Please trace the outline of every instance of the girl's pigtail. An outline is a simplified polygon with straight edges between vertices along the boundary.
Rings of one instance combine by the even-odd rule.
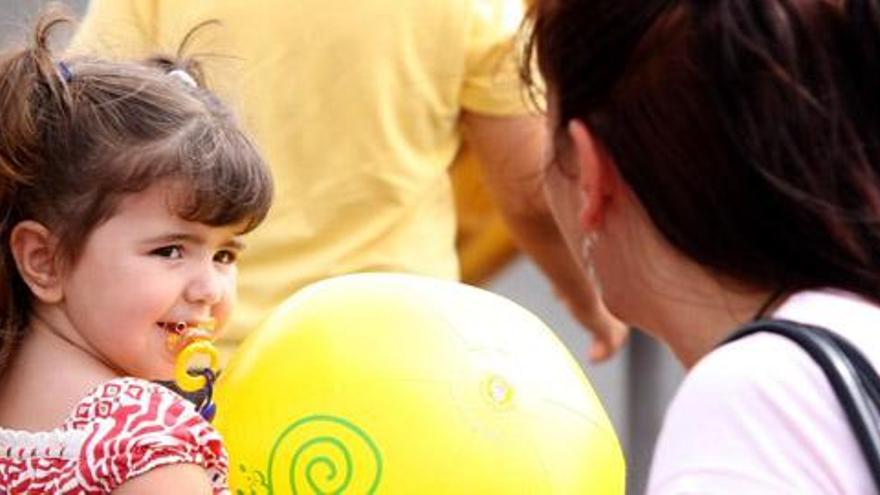
[[[60,10],[50,10],[39,18],[29,47],[0,54],[0,223],[0,241],[3,247],[0,259],[0,361],[0,375],[4,372],[21,339],[30,309],[30,302],[27,289],[17,272],[9,247],[11,229],[27,215],[23,190],[29,186],[46,166],[46,155],[51,152],[45,145],[47,133],[55,126],[66,126],[71,101],[66,78],[60,74],[49,47],[50,34],[53,28],[71,20]]]
[[[190,29],[181,42],[174,58],[166,56],[156,56],[147,60],[148,64],[158,67],[168,73],[173,73],[180,71],[187,76],[181,79],[191,79],[195,86],[201,87],[205,87],[205,78],[204,71],[200,63],[194,58],[187,54],[197,34],[210,26],[220,25],[219,21],[215,19],[210,19],[202,22]]]
[[[45,150],[43,144],[47,126],[57,126],[68,116],[71,102],[66,75],[62,75],[60,66],[53,59],[49,44],[50,33],[57,25],[70,22],[70,18],[60,11],[50,11],[39,19],[30,46],[23,50],[11,52],[0,58],[0,146],[0,204],[4,203],[11,192],[19,185],[28,183],[44,163]],[[65,65],[64,71],[69,75],[69,70]]]

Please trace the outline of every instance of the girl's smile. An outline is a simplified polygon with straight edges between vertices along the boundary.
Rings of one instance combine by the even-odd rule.
[[[184,321],[170,322],[157,322],[160,331],[166,335],[166,349],[174,355],[178,355],[181,350],[192,341],[198,339],[213,341],[216,336],[215,331],[216,325],[214,320],[209,319],[199,322],[188,322]]]

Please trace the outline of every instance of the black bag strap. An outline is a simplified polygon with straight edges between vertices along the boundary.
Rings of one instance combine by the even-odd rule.
[[[773,319],[756,321],[740,328],[724,340],[721,345],[728,343],[759,332],[771,333],[788,338],[800,346],[820,367],[829,381],[846,414],[848,420],[863,453],[876,486],[880,491],[880,377],[867,359],[857,348],[844,338],[822,327],[807,325],[786,320]]]

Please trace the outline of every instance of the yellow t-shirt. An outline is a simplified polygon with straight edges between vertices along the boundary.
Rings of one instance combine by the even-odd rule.
[[[459,116],[463,109],[486,115],[522,115],[529,111],[516,75],[513,44],[523,13],[522,0],[261,0],[93,0],[71,50],[119,58],[142,57],[156,53],[175,53],[187,33],[201,21],[220,20],[196,32],[185,52],[197,56],[204,66],[208,85],[236,110],[271,165],[277,193],[268,219],[247,240],[248,248],[240,262],[239,304],[226,338],[238,340],[292,292],[313,281],[344,273],[381,270],[410,272],[456,279],[457,265],[454,247],[455,221],[448,169],[460,147]]]

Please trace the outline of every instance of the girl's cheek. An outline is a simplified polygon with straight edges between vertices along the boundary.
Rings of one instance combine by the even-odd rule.
[[[220,307],[218,309],[224,319],[228,317],[229,313],[235,305],[237,301],[237,277],[233,274],[227,278],[227,282],[225,285],[223,298]]]
[[[226,295],[226,299],[233,303],[235,302],[237,295],[237,272],[233,269],[227,277],[227,281],[225,293]]]

